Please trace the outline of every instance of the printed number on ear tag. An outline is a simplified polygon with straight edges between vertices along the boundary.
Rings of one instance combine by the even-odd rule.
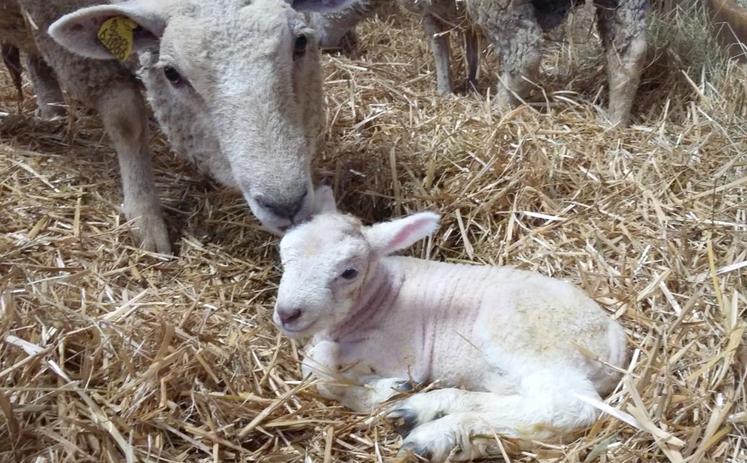
[[[134,39],[134,29],[139,25],[130,19],[122,16],[107,19],[101,26],[98,32],[97,36],[100,41],[107,49],[113,55],[121,61],[125,60],[132,54]]]

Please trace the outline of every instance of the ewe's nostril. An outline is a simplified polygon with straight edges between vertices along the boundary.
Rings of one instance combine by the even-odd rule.
[[[296,309],[291,311],[278,313],[283,324],[288,324],[293,322],[297,320],[301,317],[302,313],[301,309]]]
[[[305,202],[308,190],[304,189],[303,193],[291,199],[284,199],[275,201],[263,198],[257,200],[259,205],[279,217],[288,219],[292,221],[297,214],[302,209]]]

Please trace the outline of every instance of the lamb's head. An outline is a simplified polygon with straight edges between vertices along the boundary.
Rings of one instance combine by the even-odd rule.
[[[111,59],[121,51],[123,57],[131,51],[138,54],[142,65],[141,76],[156,115],[175,148],[207,167],[221,182],[240,189],[254,213],[268,229],[277,232],[308,217],[314,203],[310,165],[323,124],[324,115],[321,85],[318,39],[300,10],[342,7],[345,1],[303,0],[291,5],[291,0],[131,0],[82,8],[61,18],[50,26],[49,33],[59,43],[73,52],[89,58]],[[107,40],[115,47],[102,45]]]
[[[382,257],[407,247],[434,232],[440,216],[428,212],[416,214],[403,218],[366,227],[356,218],[335,212],[334,201],[328,191],[318,191],[318,197],[324,195],[329,201],[311,221],[291,229],[281,240],[280,252],[283,268],[273,319],[285,334],[294,337],[308,336],[321,332],[333,330],[348,319],[369,297]]]

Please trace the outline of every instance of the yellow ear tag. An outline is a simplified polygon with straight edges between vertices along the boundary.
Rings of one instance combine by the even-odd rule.
[[[127,17],[121,16],[117,16],[106,20],[101,26],[98,32],[97,36],[100,41],[109,52],[121,61],[125,60],[132,54],[134,39],[134,29],[139,25]]]

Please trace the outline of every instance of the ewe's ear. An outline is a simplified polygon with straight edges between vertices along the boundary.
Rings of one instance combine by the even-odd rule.
[[[83,8],[62,17],[50,25],[48,32],[53,39],[62,46],[72,52],[85,57],[97,59],[124,59],[132,52],[136,52],[146,48],[157,48],[166,25],[165,17],[153,1],[145,0],[135,0],[122,3],[101,5]],[[107,48],[102,42],[102,38],[110,44]],[[102,31],[102,26],[107,23],[106,29]],[[108,21],[114,19],[114,23]]]
[[[365,6],[373,0],[286,0],[295,10],[300,11],[323,13],[328,13],[341,12],[348,9],[353,8],[358,5]]]
[[[382,223],[376,224],[368,228],[365,232],[367,239],[374,250],[379,255],[384,256],[408,247],[418,241],[431,235],[437,228],[440,217],[438,214],[427,212],[422,212],[404,218]]]
[[[314,200],[315,204],[314,210],[314,214],[336,213],[337,209],[333,191],[331,187],[324,185],[317,188],[315,192],[315,196]]]

